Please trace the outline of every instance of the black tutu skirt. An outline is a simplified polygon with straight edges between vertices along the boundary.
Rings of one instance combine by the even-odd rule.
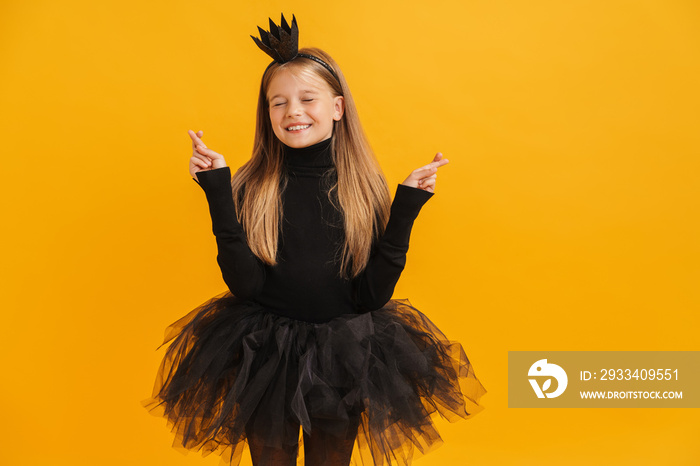
[[[202,304],[167,328],[163,345],[171,341],[158,371],[152,397],[141,402],[154,415],[165,417],[176,436],[173,446],[184,451],[201,451],[204,456],[214,452],[222,456],[222,464],[238,465],[251,433],[267,447],[277,448],[304,443],[298,429],[312,436],[320,430],[323,434],[344,438],[350,430],[356,434],[351,464],[407,464],[443,443],[433,422],[437,413],[451,422],[470,417],[480,411],[479,399],[486,393],[460,343],[448,340],[433,322],[405,299],[393,299],[380,309],[362,314],[345,314],[323,323],[301,321],[277,314],[256,303],[238,298],[227,291]]]

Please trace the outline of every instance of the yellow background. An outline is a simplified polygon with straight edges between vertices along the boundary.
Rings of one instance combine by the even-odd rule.
[[[163,348],[156,352],[166,326],[225,287],[215,261],[216,248],[203,192],[189,176],[190,141],[186,130],[204,130],[204,141],[237,168],[251,155],[258,81],[270,60],[248,37],[281,13],[298,17],[301,46],[321,46],[338,61],[348,79],[366,129],[392,187],[441,150],[451,163],[440,170],[435,194],[416,221],[407,266],[394,297],[407,298],[463,346],[489,393],[482,400],[487,409],[469,421],[438,424],[446,444],[416,462],[422,465],[647,465],[687,465],[700,463],[698,411],[690,409],[507,409],[507,350],[698,350],[699,209],[700,7],[696,1],[404,1],[310,2],[4,0],[0,5],[0,112],[3,146],[2,216],[3,220],[0,463],[4,465],[215,465],[219,458],[177,452],[164,419],[153,417],[139,404],[151,391]]]

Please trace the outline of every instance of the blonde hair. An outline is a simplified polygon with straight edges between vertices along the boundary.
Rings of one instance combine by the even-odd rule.
[[[279,70],[286,68],[302,75],[314,75],[327,83],[333,96],[344,96],[345,108],[341,120],[332,122],[334,126],[331,144],[334,163],[337,171],[337,180],[328,192],[329,199],[342,214],[345,235],[341,254],[339,271],[340,277],[353,278],[360,274],[367,265],[374,241],[384,232],[389,216],[391,202],[387,182],[368,141],[360,122],[358,113],[346,81],[336,62],[327,53],[317,48],[302,48],[299,52],[313,55],[323,60],[332,67],[338,77],[339,81],[322,65],[311,59],[300,57],[281,65],[277,63],[272,64],[262,77],[258,101],[256,127],[252,157],[237,170],[232,180],[232,186],[237,216],[245,231],[250,249],[263,262],[270,265],[277,265],[277,250],[281,221],[283,217],[281,195],[288,183],[283,168],[283,145],[275,135],[270,121],[267,91],[272,80]]]

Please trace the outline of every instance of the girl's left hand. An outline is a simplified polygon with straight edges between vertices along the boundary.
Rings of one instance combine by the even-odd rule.
[[[448,163],[449,159],[443,159],[443,153],[437,153],[432,162],[413,171],[401,184],[431,192],[434,192],[436,181],[437,172],[438,168]]]

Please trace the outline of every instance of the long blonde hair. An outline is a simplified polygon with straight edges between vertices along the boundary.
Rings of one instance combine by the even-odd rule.
[[[336,207],[342,214],[345,236],[340,260],[339,275],[345,278],[354,278],[362,272],[367,264],[374,241],[384,232],[389,216],[391,201],[386,179],[377,161],[361,125],[355,104],[343,74],[334,60],[320,48],[301,48],[298,53],[307,53],[322,59],[333,68],[340,82],[322,65],[311,59],[300,57],[283,64],[274,63],[263,75],[258,99],[256,127],[253,152],[250,160],[239,168],[232,179],[232,188],[238,218],[246,233],[248,244],[253,253],[266,264],[277,265],[277,250],[281,221],[283,217],[281,195],[288,183],[283,168],[283,145],[275,135],[271,126],[267,90],[273,78],[280,69],[287,68],[301,74],[312,74],[326,82],[334,96],[343,96],[345,104],[344,114],[339,121],[335,121],[331,143],[334,163],[337,171],[337,180],[328,192],[329,199],[335,205],[333,194],[338,198]]]

